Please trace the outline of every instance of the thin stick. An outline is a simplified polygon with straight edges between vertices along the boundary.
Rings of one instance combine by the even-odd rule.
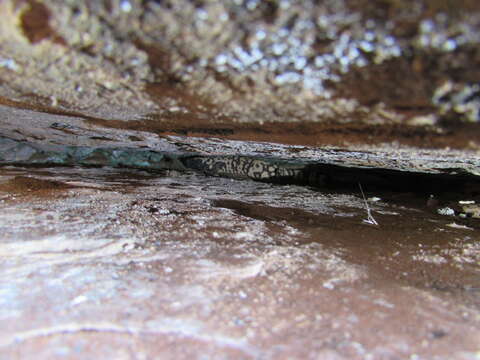
[[[363,219],[363,223],[364,222],[368,224],[377,226],[379,225],[377,221],[374,218],[371,213],[371,210],[368,204],[368,202],[363,191],[361,184],[359,182],[360,191],[361,189],[362,196],[364,200],[367,212],[367,219]]]

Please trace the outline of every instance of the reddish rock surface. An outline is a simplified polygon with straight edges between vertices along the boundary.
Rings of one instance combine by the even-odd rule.
[[[36,162],[28,147],[3,146],[0,173],[0,358],[11,359],[157,359],[443,359],[480,360],[480,262],[479,51],[480,8],[477,1],[326,0],[322,1],[166,1],[110,0],[106,1],[4,0],[0,4],[0,140],[16,144],[35,144],[56,149],[74,146],[180,152],[228,158],[241,155],[277,161],[331,163],[349,168],[324,187],[320,182],[302,181],[312,186],[280,185],[184,172],[78,167],[76,162],[52,169]],[[32,160],[24,167],[11,165],[19,158]],[[411,171],[408,179],[391,175]],[[213,175],[232,175],[218,171],[203,171]],[[105,165],[104,157],[95,165]]]
[[[371,205],[373,215],[380,225],[374,226],[363,223],[367,211],[361,197],[345,194],[327,194],[296,186],[282,186],[188,174],[162,173],[157,175],[104,169],[25,169],[5,168],[1,175],[1,305],[0,352],[4,358],[169,358],[173,359],[212,358],[278,359],[287,358],[364,359],[478,359],[480,348],[479,258],[478,223],[460,226],[457,220],[432,213],[423,202],[408,197],[401,199],[393,195]]]

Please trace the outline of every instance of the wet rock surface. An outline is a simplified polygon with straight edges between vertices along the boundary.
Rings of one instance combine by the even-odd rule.
[[[379,227],[361,222],[366,216],[364,201],[360,195],[324,193],[305,187],[207,177],[192,173],[165,172],[154,175],[143,172],[111,169],[59,168],[27,169],[6,167],[1,170],[1,196],[2,318],[0,351],[4,357],[27,357],[34,353],[41,358],[101,356],[188,358],[202,356],[213,358],[392,358],[478,359],[479,334],[478,225],[451,227],[455,220],[432,212],[423,201],[406,195],[401,201],[387,197],[370,205]]]

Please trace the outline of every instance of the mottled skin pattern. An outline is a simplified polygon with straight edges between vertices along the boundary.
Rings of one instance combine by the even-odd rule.
[[[225,176],[239,178],[248,178],[256,180],[295,179],[299,180],[303,177],[302,166],[294,165],[287,162],[279,162],[274,160],[270,161],[266,159],[261,159],[243,156],[216,156],[214,157],[194,157],[186,159],[184,162],[187,168],[198,170],[210,175],[219,176]]]
[[[303,164],[289,162],[271,158],[260,158],[248,156],[196,156],[129,148],[100,148],[80,146],[44,145],[23,142],[8,138],[0,137],[0,164],[9,164],[66,165],[126,167],[133,168],[156,169],[193,170],[202,172],[208,175],[238,178],[247,178],[266,181],[285,180],[293,181],[304,179]]]
[[[181,171],[192,170],[212,176],[249,179],[273,183],[307,185],[323,188],[357,188],[358,184],[368,184],[370,188],[375,187],[398,191],[421,191],[442,193],[454,188],[460,192],[472,193],[472,189],[479,189],[480,181],[477,175],[459,167],[440,169],[446,172],[441,174],[416,171],[405,171],[402,165],[409,162],[404,161],[394,169],[386,169],[376,164],[370,167],[363,166],[348,166],[348,162],[343,166],[325,161],[300,158],[289,159],[244,155],[206,155],[195,153],[164,151],[122,147],[98,147],[40,144],[17,140],[0,136],[0,165],[71,166],[101,166],[155,170],[176,170]],[[473,167],[478,169],[474,160]],[[409,165],[414,169],[414,165]]]

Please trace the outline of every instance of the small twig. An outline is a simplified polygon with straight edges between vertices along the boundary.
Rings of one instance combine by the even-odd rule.
[[[364,200],[367,212],[367,218],[362,221],[363,222],[368,224],[377,226],[379,225],[377,221],[374,218],[371,213],[371,210],[368,204],[368,202],[363,191],[361,184],[359,182],[360,191],[361,189],[362,196]]]

